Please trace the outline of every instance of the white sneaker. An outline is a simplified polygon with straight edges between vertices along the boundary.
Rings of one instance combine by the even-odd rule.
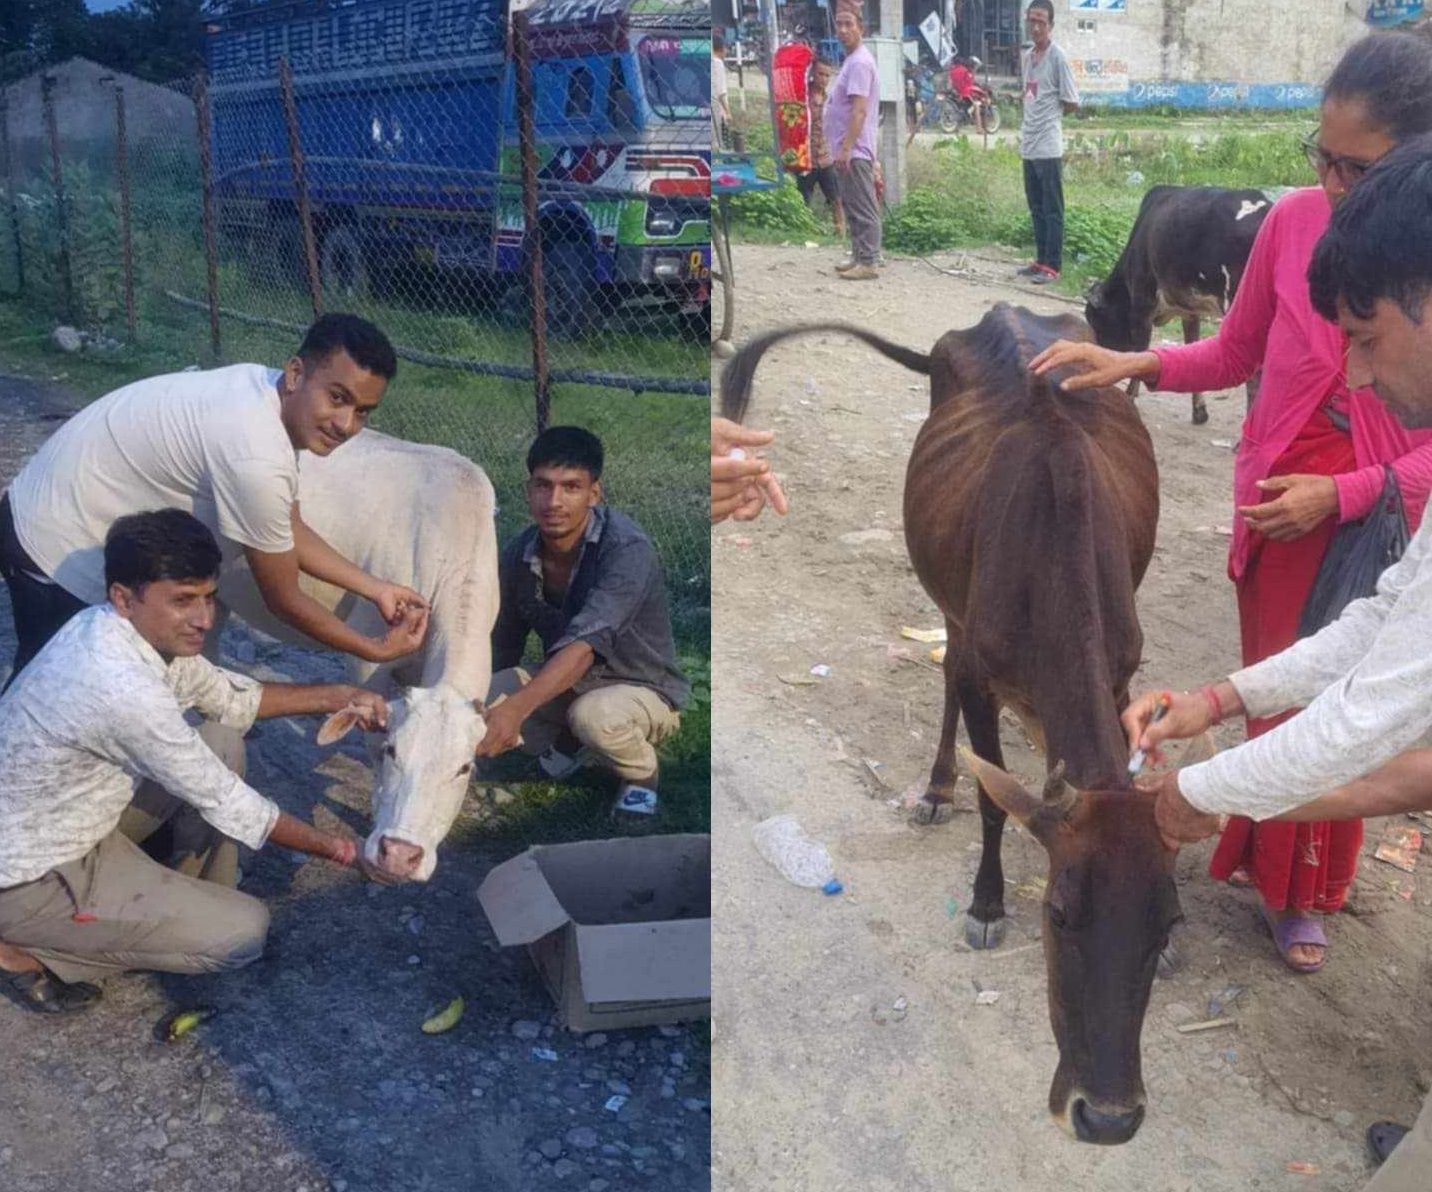
[[[619,796],[614,808],[615,812],[621,812],[646,815],[653,815],[657,812],[658,796],[656,791],[647,787],[625,782],[620,787]]]

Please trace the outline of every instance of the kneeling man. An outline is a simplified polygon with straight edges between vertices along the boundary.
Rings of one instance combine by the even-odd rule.
[[[527,456],[529,512],[535,523],[504,548],[500,560],[501,605],[493,636],[493,685],[478,757],[498,755],[521,743],[528,752],[544,754],[544,769],[557,778],[574,767],[567,752],[596,758],[622,780],[618,807],[643,813],[655,810],[658,765],[655,746],[676,732],[691,688],[677,666],[661,565],[649,539],[631,518],[602,504],[603,445],[595,435],[579,427],[552,427],[536,438]],[[540,637],[545,661],[533,675],[518,667],[530,631]]]
[[[241,738],[222,761],[183,716],[192,708],[231,734],[242,734],[257,718],[363,708],[366,727],[379,728],[387,717],[381,696],[348,686],[266,684],[219,669],[199,655],[212,620],[221,552],[208,528],[188,513],[173,509],[125,516],[114,523],[103,546],[108,602],[78,613],[47,643],[0,701],[0,978],[11,999],[32,1010],[59,1014],[85,1008],[101,995],[92,979],[129,968],[196,974],[241,967],[262,954],[269,916],[261,901],[230,888],[234,874],[205,872],[205,861],[225,837],[258,849],[267,841],[347,865],[355,863],[356,844],[291,817],[243,782]],[[168,820],[194,871],[219,880],[205,882],[155,863],[136,843]]]

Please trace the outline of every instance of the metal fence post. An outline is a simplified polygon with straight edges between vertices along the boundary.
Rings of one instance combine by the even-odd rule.
[[[13,240],[16,265],[16,295],[23,293],[24,287],[23,253],[15,186],[12,154],[10,144],[8,117],[8,100],[4,90],[0,88],[0,156],[3,160],[3,168],[11,233]]]
[[[537,163],[533,109],[534,101],[528,39],[528,18],[525,11],[513,15],[513,41],[516,72],[516,101],[519,135],[525,236],[530,248],[529,259],[532,314],[531,336],[532,340],[537,433],[541,434],[550,424],[550,381],[548,370],[546,335],[546,308],[543,269],[542,235],[538,218]]]
[[[49,138],[53,185],[57,206],[57,222],[59,241],[57,267],[61,278],[63,297],[63,317],[72,323],[76,318],[73,283],[71,272],[69,224],[60,159],[58,132],[53,93],[57,80],[54,76],[44,75],[41,79],[42,106]]]
[[[133,277],[133,264],[131,222],[131,198],[127,138],[125,97],[122,84],[116,83],[115,88],[118,182],[120,187],[122,268],[127,334],[128,340],[132,345],[137,338]]]
[[[320,318],[323,313],[323,302],[311,212],[309,205],[298,119],[293,89],[292,72],[288,57],[280,58],[279,74],[296,196],[298,214],[301,226],[305,264],[314,318]]]
[[[195,90],[200,157],[202,204],[202,221],[206,269],[206,281],[212,355],[217,362],[221,352],[215,223],[212,178],[211,114],[207,86],[207,73],[201,69],[197,76]]]

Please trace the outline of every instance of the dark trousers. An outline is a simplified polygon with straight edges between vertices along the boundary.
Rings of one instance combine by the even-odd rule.
[[[1062,186],[1062,158],[1027,160],[1023,161],[1023,174],[1026,197],[1031,214],[1036,246],[1036,261],[1056,271],[1061,270],[1064,220],[1064,198]]]
[[[87,605],[57,584],[42,582],[32,576],[42,573],[38,565],[27,555],[16,534],[10,502],[7,493],[0,497],[0,570],[9,591],[18,646],[9,678],[0,692],[6,690],[23,668],[64,624]]]

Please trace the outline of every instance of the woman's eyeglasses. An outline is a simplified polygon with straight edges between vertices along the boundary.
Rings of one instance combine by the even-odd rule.
[[[1330,172],[1334,172],[1345,187],[1352,187],[1370,169],[1373,163],[1346,157],[1339,157],[1329,154],[1317,143],[1316,134],[1311,133],[1302,138],[1301,145],[1311,166],[1320,177]]]

